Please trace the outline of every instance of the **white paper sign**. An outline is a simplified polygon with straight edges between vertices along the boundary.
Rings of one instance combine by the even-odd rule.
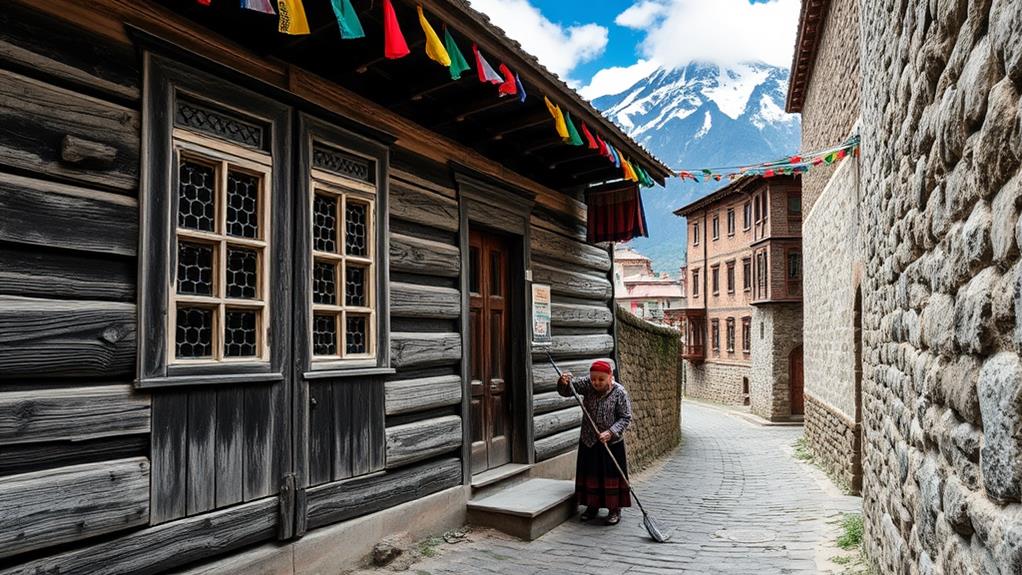
[[[551,294],[549,285],[532,284],[532,305],[533,309],[532,318],[533,332],[532,337],[534,343],[551,343]]]

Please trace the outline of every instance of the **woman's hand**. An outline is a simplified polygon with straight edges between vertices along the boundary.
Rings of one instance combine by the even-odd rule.
[[[609,431],[605,431],[601,433],[600,433],[598,437],[599,440],[604,443],[608,443],[613,437],[613,434]]]
[[[558,380],[558,386],[568,386],[573,378],[571,373],[563,373]]]

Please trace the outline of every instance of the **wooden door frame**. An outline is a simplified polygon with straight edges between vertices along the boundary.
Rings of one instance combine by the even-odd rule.
[[[531,464],[535,462],[534,449],[532,390],[530,320],[528,313],[531,295],[529,287],[530,237],[530,219],[536,195],[506,183],[492,179],[464,166],[452,163],[453,176],[458,191],[459,207],[459,239],[461,267],[462,402],[461,406],[463,483],[471,483],[471,401],[469,275],[470,258],[469,231],[474,228],[496,232],[508,237],[509,256],[508,263],[509,370],[513,384],[508,389],[512,409],[511,462]]]

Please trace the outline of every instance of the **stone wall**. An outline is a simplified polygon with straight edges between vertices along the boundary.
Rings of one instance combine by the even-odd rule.
[[[804,432],[813,453],[815,460],[833,476],[841,487],[853,493],[860,493],[862,485],[861,446],[860,425],[855,423],[835,409],[827,405],[811,395],[806,395],[805,405]]]
[[[831,146],[849,135],[859,114],[860,67],[859,56],[859,2],[852,0],[834,0],[829,2],[811,81],[807,88],[803,105],[802,120],[802,150],[817,150]],[[803,213],[809,213],[835,169],[831,166],[819,166],[802,176],[803,200]]]
[[[1022,136],[1022,0],[931,1],[927,0],[864,0],[861,5],[862,95],[862,178],[866,276],[864,280],[864,501],[867,552],[885,573],[1022,573],[1022,318],[1022,265],[1019,261]],[[833,113],[825,104],[820,113]]]
[[[680,370],[680,332],[671,328],[657,326],[638,318],[619,306],[617,310],[618,372],[621,381],[628,391],[633,406],[633,421],[626,435],[629,464],[632,471],[640,470],[677,446],[681,438],[680,417],[682,384]]]
[[[751,369],[749,365],[730,364],[718,363],[709,361],[700,363],[685,361],[685,395],[689,397],[729,405],[742,405],[746,398],[743,388],[743,380],[749,381],[751,390]]]
[[[792,352],[802,344],[802,305],[797,304],[770,304],[757,306],[753,316],[752,361],[750,384],[750,403],[752,413],[771,420],[787,419],[791,414],[790,373],[789,360]]]

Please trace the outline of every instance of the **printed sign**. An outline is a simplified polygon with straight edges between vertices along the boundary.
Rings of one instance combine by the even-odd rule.
[[[534,343],[544,344],[551,342],[551,294],[549,285],[532,284],[532,299],[533,313],[532,317],[533,331],[532,338]]]

